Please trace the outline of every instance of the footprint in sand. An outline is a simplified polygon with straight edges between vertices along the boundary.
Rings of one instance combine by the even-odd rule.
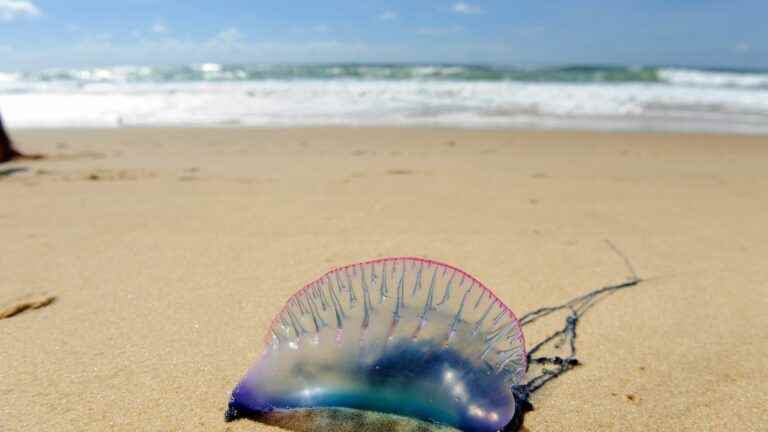
[[[156,174],[150,171],[144,170],[136,170],[126,169],[114,170],[100,169],[84,174],[81,178],[92,181],[106,181],[129,180],[135,180],[152,178],[156,176]]]
[[[389,175],[411,175],[415,173],[413,170],[405,169],[391,169],[386,172]]]
[[[68,153],[47,155],[45,159],[51,161],[77,160],[84,159],[102,159],[108,156],[104,153],[89,151],[81,151],[83,152]]]

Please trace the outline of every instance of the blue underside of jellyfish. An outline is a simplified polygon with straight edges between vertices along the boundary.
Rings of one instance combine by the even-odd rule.
[[[488,428],[488,419],[477,415],[480,409],[489,413],[505,413],[514,402],[510,400],[509,392],[490,370],[477,370],[457,351],[426,342],[416,344],[401,342],[374,363],[350,372],[351,378],[359,383],[353,388],[307,386],[306,391],[282,395],[272,395],[261,392],[258,386],[238,386],[233,393],[230,408],[244,415],[303,408],[342,407],[400,415],[451,426],[464,431],[484,430]],[[312,367],[304,368],[298,364],[294,374],[309,383],[313,382]],[[462,394],[473,396],[478,403],[474,410],[467,410],[467,404],[455,389],[460,389]],[[434,383],[443,383],[442,392],[436,395]],[[461,376],[451,371],[468,371]]]

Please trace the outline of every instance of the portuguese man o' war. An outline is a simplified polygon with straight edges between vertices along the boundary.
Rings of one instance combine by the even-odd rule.
[[[577,364],[573,342],[578,317],[569,319],[564,330],[555,336],[571,339],[571,357],[532,357],[526,350],[521,324],[565,308],[575,312],[582,304],[575,299],[559,308],[546,308],[527,314],[522,321],[488,288],[477,279],[456,267],[424,258],[398,257],[358,263],[332,270],[298,291],[274,319],[268,332],[265,351],[232,392],[226,417],[227,421],[248,418],[297,431],[459,431],[474,432],[513,431],[519,428],[526,411],[533,408],[528,401],[531,393]],[[539,376],[525,382],[529,361],[538,365],[556,365],[560,370],[543,370]],[[555,337],[534,346],[534,353]]]

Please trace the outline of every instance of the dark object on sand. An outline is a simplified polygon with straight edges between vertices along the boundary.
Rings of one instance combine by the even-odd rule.
[[[2,121],[2,117],[0,117],[0,163],[10,161],[14,159],[40,159],[44,156],[35,154],[29,155],[24,154],[15,149],[11,140],[4,128]]]
[[[46,295],[38,295],[23,299],[5,307],[0,308],[0,320],[13,317],[25,311],[39,309],[47,306],[51,304],[56,300],[56,296]]]
[[[513,390],[518,409],[507,430],[516,431],[522,426],[525,414],[535,408],[530,402],[530,397],[548,383],[576,367],[581,365],[576,356],[577,327],[583,315],[602,298],[616,292],[639,284],[642,280],[637,275],[629,259],[608,240],[607,245],[623,259],[630,275],[624,282],[603,287],[574,298],[560,305],[540,308],[525,314],[519,319],[521,328],[551,314],[567,310],[569,312],[565,319],[563,327],[532,346],[527,353],[528,376],[535,375],[524,384],[514,386]],[[548,348],[555,351],[566,349],[567,353],[563,355],[535,356],[538,352]]]

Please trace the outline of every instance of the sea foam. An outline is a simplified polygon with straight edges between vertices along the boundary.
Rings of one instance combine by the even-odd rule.
[[[678,130],[768,133],[768,74],[671,69],[578,67],[539,69],[509,69],[452,65],[391,66],[381,65],[311,65],[307,66],[273,65],[237,66],[210,64],[169,68],[135,67],[59,70],[30,73],[0,73],[0,107],[9,127],[108,127],[131,126],[231,125],[279,127],[322,125],[361,126],[451,126],[473,128],[568,128],[614,130]]]

